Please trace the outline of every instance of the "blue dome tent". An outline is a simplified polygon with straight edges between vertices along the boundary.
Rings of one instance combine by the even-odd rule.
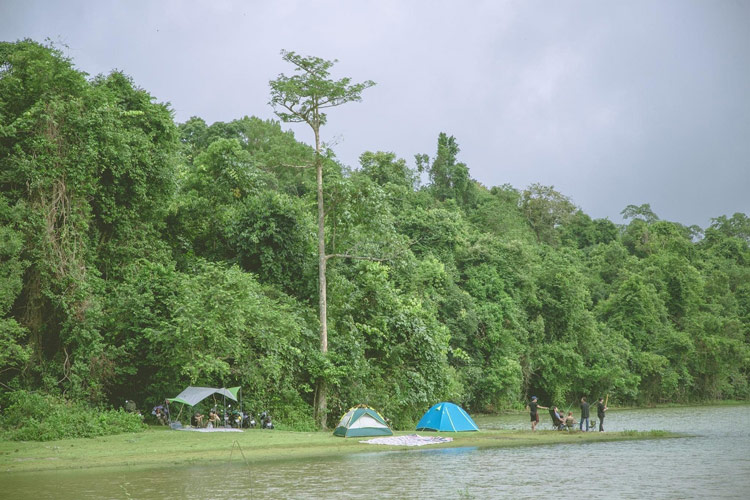
[[[460,432],[465,431],[477,431],[479,430],[472,418],[461,407],[449,402],[441,402],[431,407],[420,420],[416,428],[418,431],[423,430]]]

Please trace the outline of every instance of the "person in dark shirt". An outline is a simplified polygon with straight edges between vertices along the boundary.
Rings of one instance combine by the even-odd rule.
[[[604,405],[603,398],[599,397],[597,404],[597,416],[599,420],[599,432],[604,432],[603,425],[603,421],[605,417],[605,413],[608,408]]]
[[[535,431],[540,419],[539,418],[538,409],[547,409],[549,408],[538,405],[537,398],[536,396],[532,396],[531,401],[528,406],[530,412],[530,416],[531,424],[532,431]]]
[[[583,424],[585,419],[586,427],[586,431],[589,431],[589,421],[590,405],[586,402],[586,397],[582,397],[580,406],[581,410],[581,415],[579,425],[579,430],[583,430]]]

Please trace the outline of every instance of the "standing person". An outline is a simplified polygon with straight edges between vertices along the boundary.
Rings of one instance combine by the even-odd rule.
[[[597,403],[597,416],[599,420],[599,432],[604,432],[603,425],[603,421],[605,417],[605,413],[608,409],[605,405],[601,396]]]
[[[547,409],[549,408],[538,405],[537,398],[536,396],[532,396],[531,401],[528,406],[530,412],[530,416],[531,424],[532,431],[535,431],[540,419],[539,418],[538,409]]]
[[[583,430],[583,424],[585,419],[586,425],[586,431],[589,432],[589,423],[590,405],[586,402],[586,397],[582,397],[580,406],[581,410],[581,414],[579,426],[579,430]]]

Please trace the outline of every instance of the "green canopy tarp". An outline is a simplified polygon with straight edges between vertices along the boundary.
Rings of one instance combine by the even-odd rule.
[[[197,387],[190,387],[187,388],[174,398],[168,398],[167,401],[171,403],[175,402],[185,404],[190,406],[194,406],[201,401],[214,394],[219,394],[235,401],[238,401],[238,393],[241,387],[223,388]]]

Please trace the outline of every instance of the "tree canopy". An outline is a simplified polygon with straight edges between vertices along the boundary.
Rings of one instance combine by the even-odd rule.
[[[475,412],[520,406],[531,393],[555,405],[610,393],[610,401],[631,404],[749,398],[750,394],[750,224],[747,214],[718,215],[706,229],[688,227],[656,217],[648,204],[624,207],[625,225],[591,217],[551,185],[485,187],[471,178],[455,137],[440,133],[434,155],[420,155],[417,169],[388,151],[363,151],[359,167],[344,166],[322,149],[319,133],[329,107],[357,100],[372,83],[330,78],[331,61],[284,52],[296,73],[271,81],[271,101],[282,121],[304,121],[316,132],[313,148],[299,141],[277,121],[248,117],[210,124],[197,117],[176,125],[170,110],[120,71],[89,78],[55,48],[26,40],[0,44],[0,369],[0,405],[12,404],[17,391],[36,391],[86,404],[119,407],[126,398],[146,407],[177,393],[186,385],[243,386],[247,408],[272,410],[278,423],[303,430],[332,422],[351,406],[362,402],[378,408],[399,428],[409,428],[435,401],[452,400]],[[388,259],[330,259],[321,288],[319,262],[335,255],[380,255],[390,248]],[[320,320],[320,289],[327,290],[327,315]],[[327,322],[327,350],[321,353],[321,321]],[[320,390],[326,390],[327,406],[319,407]]]

